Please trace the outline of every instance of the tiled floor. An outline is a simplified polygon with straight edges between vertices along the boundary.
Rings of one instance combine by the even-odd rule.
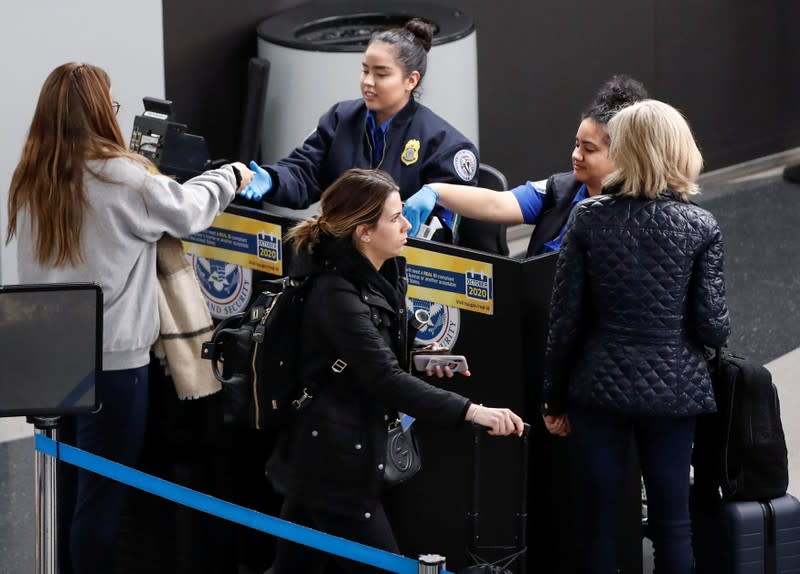
[[[31,573],[34,568],[34,501],[33,438],[16,438],[6,442],[0,442],[0,572],[11,574]],[[7,436],[6,431],[21,424],[16,419],[10,424],[0,418],[0,441]],[[20,433],[15,427],[11,436],[18,437]]]
[[[800,409],[800,390],[795,383],[796,374],[800,372],[800,280],[800,235],[797,231],[796,214],[800,213],[800,186],[781,181],[779,168],[742,176],[727,182],[715,181],[697,201],[715,213],[721,224],[726,243],[726,272],[734,332],[729,346],[741,354],[767,364],[780,391],[784,423],[790,454],[790,477],[800,477],[800,418],[786,415]],[[27,574],[33,570],[34,542],[33,452],[32,429],[24,419],[0,419],[0,574]],[[653,572],[649,547],[645,545],[645,573]],[[524,250],[527,239],[511,242],[512,252]],[[789,484],[791,491],[798,479]]]

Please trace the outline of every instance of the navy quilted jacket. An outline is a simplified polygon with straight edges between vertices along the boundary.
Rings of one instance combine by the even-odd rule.
[[[585,199],[572,212],[558,260],[552,298],[542,401],[543,414],[561,414],[576,405],[635,415],[644,414],[682,416],[714,411],[716,407],[702,346],[722,346],[731,332],[723,276],[723,247],[719,225],[709,212],[669,194],[655,200],[625,197],[612,194]]]

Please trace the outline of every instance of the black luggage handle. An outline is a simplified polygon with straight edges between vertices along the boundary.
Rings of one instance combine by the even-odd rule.
[[[480,445],[482,437],[486,431],[486,427],[473,423],[472,428],[473,459],[471,500],[468,514],[470,525],[469,551],[474,555],[483,550],[516,550],[515,556],[518,564],[517,572],[525,574],[527,565],[527,508],[528,486],[529,442],[530,425],[525,422],[520,441],[520,461],[522,472],[519,483],[519,508],[516,514],[516,547],[479,546],[480,528],[480,514],[479,510],[480,502],[480,470],[481,466]]]

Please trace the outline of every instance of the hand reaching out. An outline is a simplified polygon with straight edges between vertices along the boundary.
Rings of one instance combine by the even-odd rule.
[[[271,191],[273,184],[272,179],[268,171],[265,170],[254,161],[250,161],[251,175],[251,179],[248,185],[241,191],[241,195],[247,199],[254,201],[259,201]]]
[[[428,217],[435,207],[438,199],[439,195],[432,187],[425,185],[418,191],[405,201],[403,209],[403,215],[409,222],[412,226],[408,233],[410,237],[416,236],[420,229],[420,225],[425,223]]]
[[[240,175],[241,179],[239,186],[236,191],[240,193],[248,186],[252,179],[254,174],[251,170],[246,167],[243,163],[239,162],[233,162],[231,165],[234,169]]]
[[[522,419],[512,411],[506,408],[498,408],[486,407],[479,405],[473,403],[468,410],[467,415],[467,420],[474,423],[488,428],[488,434],[495,436],[506,436],[513,433],[521,436],[524,429],[524,423]]]

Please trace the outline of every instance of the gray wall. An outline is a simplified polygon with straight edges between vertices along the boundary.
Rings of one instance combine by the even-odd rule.
[[[502,169],[513,183],[569,168],[569,155],[580,112],[601,82],[613,73],[628,73],[645,81],[653,96],[670,102],[683,110],[692,124],[705,155],[707,169],[714,169],[800,145],[800,88],[795,72],[800,69],[800,43],[793,41],[793,28],[800,20],[800,6],[793,0],[622,0],[557,2],[540,0],[430,0],[435,3],[463,7],[473,12],[478,32],[480,95],[481,159]],[[241,106],[244,99],[246,60],[256,52],[255,26],[264,16],[300,3],[293,0],[240,0],[235,11],[219,0],[164,0],[166,91],[193,130],[206,136],[216,157],[234,155],[239,132]]]
[[[123,134],[130,134],[134,115],[141,109],[142,95],[164,96],[164,79],[161,0],[141,0],[125,3],[90,0],[59,2],[40,0],[28,0],[24,2],[4,2],[0,7],[0,76],[2,80],[2,104],[0,108],[0,226],[2,241],[0,252],[0,281],[8,284],[17,282],[16,244],[5,245],[7,218],[7,194],[14,168],[18,162],[42,84],[52,69],[67,61],[84,61],[104,67],[111,76],[114,96],[122,105],[119,117]]]

